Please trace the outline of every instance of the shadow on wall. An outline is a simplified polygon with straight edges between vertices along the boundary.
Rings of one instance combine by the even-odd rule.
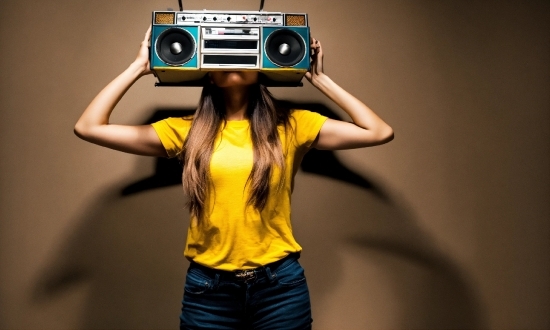
[[[397,293],[400,315],[393,315],[393,326],[431,328],[484,328],[484,322],[475,293],[458,267],[440,252],[427,234],[422,231],[404,209],[395,203],[378,185],[346,168],[331,151],[311,150],[303,159],[302,172],[298,174],[293,201],[293,227],[298,240],[304,248],[302,262],[308,274],[315,316],[315,306],[339,304],[338,300],[331,299],[335,289],[344,276],[339,251],[350,246],[362,251],[367,267],[374,261]],[[176,159],[156,158],[155,174],[143,179],[132,178],[114,185],[98,196],[83,213],[78,229],[69,236],[64,247],[36,281],[35,289],[31,296],[33,303],[46,304],[60,299],[73,290],[86,289],[87,295],[79,329],[95,328],[110,329],[120,328],[143,329],[177,328],[184,279],[188,261],[181,255],[189,219],[180,185],[182,168]],[[332,118],[338,117],[323,104],[285,103],[292,108],[310,109]],[[170,117],[177,117],[193,112],[189,110],[159,109],[147,123]],[[355,284],[355,294],[368,297],[371,285]],[[368,306],[359,306],[355,314],[358,318]],[[316,328],[323,329],[323,324],[316,323]],[[145,158],[139,158],[140,163],[146,162]],[[355,297],[343,297],[352,301]]]

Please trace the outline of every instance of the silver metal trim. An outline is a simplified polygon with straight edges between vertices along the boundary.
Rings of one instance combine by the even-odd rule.
[[[257,24],[261,26],[286,26],[286,15],[300,15],[305,17],[305,27],[309,26],[308,13],[289,13],[277,12],[255,11],[240,11],[206,10],[186,10],[184,11],[153,11],[153,25],[169,25],[194,24],[226,24],[230,25],[243,24]],[[222,16],[250,16],[251,20],[240,23],[221,19],[220,21],[203,21],[201,16],[205,15],[223,18]],[[170,24],[156,24],[154,18],[156,13],[175,13],[174,23]],[[181,21],[181,16],[183,15],[198,16],[192,21]],[[281,22],[266,21],[269,16],[277,16],[281,18]],[[253,21],[253,17],[260,18],[260,22]],[[264,22],[261,18],[266,18]]]

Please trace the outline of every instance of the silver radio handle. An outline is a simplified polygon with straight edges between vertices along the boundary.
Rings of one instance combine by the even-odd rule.
[[[260,10],[258,11],[264,11],[264,4],[265,0],[260,0]],[[178,0],[178,4],[180,5],[180,11],[183,11],[183,7],[182,0]]]
[[[261,0],[260,3],[260,8],[259,10],[260,12],[263,11],[264,4],[265,0]],[[179,8],[180,11],[184,11],[183,10],[182,0],[178,0]]]

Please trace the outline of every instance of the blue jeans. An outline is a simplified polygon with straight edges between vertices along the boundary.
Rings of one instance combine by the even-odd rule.
[[[311,329],[312,320],[309,293],[303,269],[297,260],[300,255],[292,254],[279,261],[250,271],[241,271],[233,272],[211,269],[192,262],[187,273],[180,322],[180,329],[267,329],[272,330]]]

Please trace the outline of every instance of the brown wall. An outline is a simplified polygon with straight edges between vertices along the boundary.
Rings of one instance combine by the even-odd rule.
[[[452,328],[549,328],[550,160],[550,69],[550,7],[547,1],[377,1],[279,0],[266,2],[265,10],[309,13],[312,33],[324,43],[326,74],[376,110],[395,129],[396,140],[379,148],[335,152],[342,164],[375,185],[369,189],[318,175],[299,173],[294,198],[294,223],[296,236],[304,248],[302,259],[310,283],[316,329]],[[72,132],[73,124],[96,93],[132,61],[149,22],[151,11],[178,7],[175,0],[78,1],[70,0],[28,1],[3,0],[0,4],[0,46],[2,51],[0,89],[0,321],[1,329],[176,328],[187,261],[181,256],[187,219],[180,187],[172,186],[122,197],[119,190],[154,173],[156,160],[105,150],[77,139]],[[198,99],[198,88],[154,88],[154,77],[145,77],[130,90],[113,115],[113,122],[135,124],[145,122],[156,110],[192,108]],[[320,103],[343,116],[343,112],[307,83],[303,88],[273,90],[278,97],[298,102]],[[186,1],[185,9],[258,9],[259,1]]]

